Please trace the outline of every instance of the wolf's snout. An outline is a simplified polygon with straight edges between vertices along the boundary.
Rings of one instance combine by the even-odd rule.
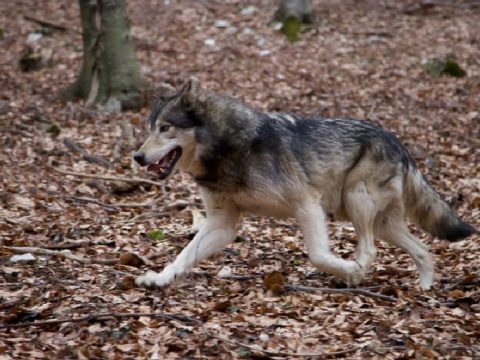
[[[145,158],[145,153],[140,151],[139,151],[135,153],[133,157],[136,162],[141,166],[146,166],[147,164]]]

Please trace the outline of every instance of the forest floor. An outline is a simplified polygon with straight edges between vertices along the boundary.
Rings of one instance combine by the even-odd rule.
[[[144,140],[148,108],[138,113],[111,114],[58,100],[59,91],[73,81],[81,66],[81,32],[78,3],[64,0],[51,2],[0,1],[0,146],[0,359],[53,359],[286,358],[407,359],[480,359],[480,239],[477,235],[457,243],[449,243],[413,229],[435,256],[437,273],[433,290],[420,291],[414,262],[400,250],[377,241],[378,256],[359,292],[343,288],[328,275],[317,271],[308,260],[297,225],[293,221],[247,217],[235,244],[200,264],[190,276],[164,289],[135,288],[132,280],[149,268],[160,270],[192,239],[192,217],[203,210],[197,189],[191,178],[180,173],[159,185],[136,183],[131,185],[61,173],[57,171],[157,180],[131,164],[132,150]],[[261,109],[339,117],[369,119],[394,132],[410,150],[422,172],[465,220],[480,228],[480,112],[479,1],[438,1],[432,7],[414,8],[418,1],[313,1],[318,24],[302,33],[298,42],[291,43],[270,24],[277,1],[128,0],[128,11],[144,76],[153,86],[167,81],[177,86],[193,74],[211,91],[235,96]],[[349,223],[329,222],[333,251],[348,259],[354,255],[356,237]],[[421,69],[422,60],[452,55],[467,73],[465,77],[434,76]],[[52,54],[49,66],[38,71],[20,72],[19,61],[28,41]],[[35,39],[40,26],[25,16],[47,20],[67,28]],[[11,261],[21,251],[11,247],[30,247],[31,260]],[[325,288],[310,292],[292,285]]]

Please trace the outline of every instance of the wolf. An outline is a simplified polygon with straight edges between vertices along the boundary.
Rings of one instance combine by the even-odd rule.
[[[178,91],[171,87],[155,106],[150,117],[150,135],[134,156],[134,160],[162,179],[168,178],[179,169],[191,175],[198,185],[206,211],[206,222],[185,249],[160,273],[150,271],[136,279],[136,285],[153,286],[165,286],[181,275],[188,273],[196,264],[234,241],[239,220],[246,213],[277,217],[295,217],[303,234],[309,259],[321,271],[332,274],[348,286],[356,286],[363,280],[376,255],[375,238],[380,239],[400,248],[412,257],[419,272],[419,283],[422,290],[432,287],[434,276],[434,262],[426,246],[410,233],[405,221],[407,217],[428,232],[442,239],[457,241],[477,232],[474,227],[462,221],[432,188],[419,171],[409,153],[394,135],[367,121],[315,117],[305,118],[285,113],[263,113],[235,99],[207,92],[196,78],[192,77]],[[326,214],[332,214],[334,218],[352,222],[357,236],[357,249],[354,261],[338,257],[330,250],[326,219]]]

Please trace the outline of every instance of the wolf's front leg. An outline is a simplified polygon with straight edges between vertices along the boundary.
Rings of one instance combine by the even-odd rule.
[[[173,263],[167,265],[161,273],[157,273],[153,271],[148,271],[145,275],[138,277],[135,281],[137,285],[150,286],[164,286],[172,282],[176,278],[181,275],[187,273],[197,264],[214,253],[221,250],[235,239],[236,235],[236,225],[239,215],[237,211],[232,207],[227,209],[215,209],[209,212],[207,208],[207,221],[189,244],[178,256]]]
[[[363,278],[365,271],[357,262],[343,259],[331,253],[324,212],[317,201],[308,199],[298,205],[296,211],[296,217],[303,233],[307,251],[311,262],[320,270],[332,274],[349,285],[358,285],[358,279]]]

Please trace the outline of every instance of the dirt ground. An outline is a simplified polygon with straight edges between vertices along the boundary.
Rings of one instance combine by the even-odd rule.
[[[132,149],[144,139],[148,107],[139,113],[108,114],[98,109],[85,109],[82,103],[64,103],[58,99],[59,91],[73,81],[81,66],[81,31],[77,1],[0,1],[0,146],[0,359],[217,359],[243,358],[448,359],[480,359],[480,239],[478,235],[457,243],[444,242],[413,228],[435,256],[437,273],[433,291],[420,291],[414,263],[401,251],[378,241],[378,257],[359,293],[342,287],[327,274],[316,271],[306,257],[299,229],[293,221],[246,217],[236,242],[224,251],[201,263],[190,276],[164,289],[140,289],[133,286],[133,278],[150,268],[160,270],[190,241],[194,228],[192,218],[203,210],[194,182],[182,173],[159,185],[135,183],[128,188],[115,182],[61,173],[55,169],[77,173],[157,180],[131,164]],[[306,115],[368,119],[394,132],[412,153],[423,173],[464,219],[480,229],[480,52],[480,4],[476,1],[439,1],[430,7],[414,7],[420,1],[313,1],[317,24],[301,33],[299,42],[291,43],[270,23],[277,1],[203,0],[128,0],[128,11],[144,76],[154,86],[166,81],[178,86],[191,75],[197,76],[209,90],[237,97],[262,109],[288,111]],[[54,22],[67,28],[30,42],[52,54],[49,66],[38,71],[21,72],[18,63],[30,35],[41,27],[24,15]],[[354,255],[356,237],[350,223],[329,223],[333,251],[348,259]],[[452,55],[468,75],[461,78],[428,75],[420,65],[423,60]],[[33,247],[33,260],[14,262],[10,258],[19,253],[11,247]],[[323,288],[309,292],[286,284]],[[38,254],[43,248],[54,253]]]

